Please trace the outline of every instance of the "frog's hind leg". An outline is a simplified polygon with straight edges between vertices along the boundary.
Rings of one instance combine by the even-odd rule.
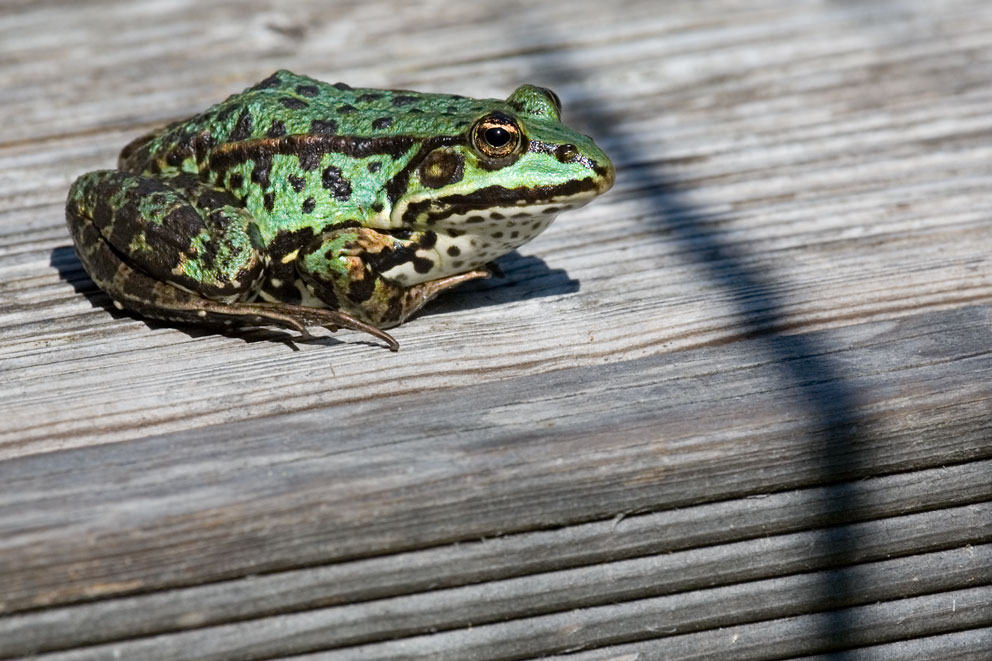
[[[399,347],[392,337],[342,312],[274,303],[250,302],[264,274],[266,265],[254,221],[238,200],[226,192],[201,185],[192,175],[182,175],[163,181],[115,171],[98,171],[79,177],[70,191],[66,209],[67,219],[82,264],[95,283],[110,296],[118,309],[126,308],[148,317],[172,321],[225,327],[272,325],[292,329],[308,337],[306,326],[345,327],[368,332],[387,342],[392,351]]]

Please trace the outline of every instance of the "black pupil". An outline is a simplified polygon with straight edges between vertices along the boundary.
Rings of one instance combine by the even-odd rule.
[[[507,144],[511,138],[510,132],[501,127],[492,127],[485,131],[484,136],[487,143],[493,147],[499,148]]]

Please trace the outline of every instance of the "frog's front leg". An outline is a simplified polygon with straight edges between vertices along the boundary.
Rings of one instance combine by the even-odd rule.
[[[438,265],[432,249],[437,238],[433,232],[412,232],[402,238],[369,228],[347,227],[324,232],[302,250],[297,258],[297,268],[303,280],[315,296],[331,306],[340,308],[376,327],[387,328],[398,325],[441,292],[470,280],[490,277],[490,271],[484,268],[427,280]]]
[[[111,296],[117,308],[127,308],[145,316],[172,321],[223,326],[272,325],[294,329],[307,336],[306,326],[345,327],[368,332],[386,341],[394,351],[398,345],[390,336],[342,312],[277,303],[251,302],[265,273],[267,259],[256,225],[239,200],[227,192],[204,185],[193,175],[153,178],[117,171],[95,171],[82,176],[72,185],[67,203],[67,219],[81,262],[95,283]]]

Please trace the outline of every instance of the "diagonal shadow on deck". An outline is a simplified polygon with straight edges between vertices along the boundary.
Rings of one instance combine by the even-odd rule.
[[[564,98],[565,119],[588,127],[599,144],[609,143],[608,152],[617,169],[618,188],[632,188],[643,193],[652,217],[647,226],[654,230],[657,242],[673,242],[694,258],[702,276],[725,291],[736,315],[740,339],[754,339],[785,379],[804,394],[806,417],[810,420],[809,453],[817,458],[822,468],[814,484],[831,486],[840,511],[857,511],[857,496],[849,481],[866,477],[861,447],[866,440],[856,431],[859,419],[855,394],[846,382],[840,368],[829,359],[829,349],[811,334],[784,334],[785,304],[776,292],[776,283],[737,256],[747,252],[711,228],[712,215],[690,205],[678,191],[674,180],[657,164],[664,155],[649,149],[643,139],[624,130],[624,117],[592,99],[578,108],[570,107]],[[846,609],[860,603],[857,589],[845,569],[857,561],[859,543],[836,526],[823,529],[820,544],[833,549],[840,569],[825,573],[817,598],[804,609],[806,613],[824,612],[823,627],[817,633],[818,649],[837,661],[850,657],[845,651],[855,646],[851,635],[856,624]],[[552,49],[547,69],[532,71],[535,83],[548,82],[553,89],[555,80],[582,81],[584,73],[570,62],[567,49]],[[543,37],[546,43],[555,43],[557,35],[549,33]],[[845,522],[843,514],[832,519],[837,523]],[[776,485],[755,485],[760,490]]]

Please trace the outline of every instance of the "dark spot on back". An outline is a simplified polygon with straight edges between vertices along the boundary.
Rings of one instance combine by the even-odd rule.
[[[315,119],[311,121],[310,128],[310,133],[329,134],[335,134],[338,129],[338,125],[335,120],[319,119]]]
[[[217,143],[217,139],[207,132],[203,132],[196,135],[192,141],[192,148],[198,163],[204,163],[209,156],[209,152]]]
[[[254,90],[259,90],[277,87],[282,83],[278,75],[274,73],[249,89]]]
[[[349,104],[345,104],[338,107],[337,110],[340,114],[345,114],[345,115],[353,113],[357,110],[355,107]]]
[[[382,96],[381,94],[371,93],[365,93],[357,97],[357,101],[365,103],[375,101],[381,98]]]
[[[178,148],[173,148],[167,155],[165,160],[167,164],[173,167],[178,167],[185,159],[185,154]]]
[[[316,97],[319,91],[318,87],[314,85],[298,85],[296,88],[296,92],[302,96],[311,97]]]
[[[269,183],[269,177],[272,160],[271,154],[265,153],[260,153],[256,158],[256,162],[251,174],[251,180],[260,186],[267,187]]]
[[[367,164],[367,168],[370,173],[376,173],[380,171],[382,166],[382,163],[378,161],[373,161]]]
[[[348,180],[344,178],[340,169],[332,165],[325,167],[322,173],[322,183],[323,187],[331,192],[336,199],[343,201],[350,199],[352,188]]]
[[[319,148],[310,145],[301,149],[296,152],[301,169],[305,171],[312,171],[318,167],[323,157],[323,153]]]
[[[237,206],[237,202],[228,192],[214,189],[204,188],[196,198],[197,206],[201,209],[217,209],[224,206]]]
[[[304,214],[312,213],[315,208],[316,203],[314,197],[308,197],[302,204],[301,209]]]
[[[342,82],[337,82],[332,86],[341,91],[351,90],[352,88],[348,85]]]
[[[231,115],[236,110],[236,106],[228,106],[223,109],[216,115],[216,119],[220,122],[225,122]]]
[[[393,97],[392,101],[392,105],[397,106],[409,105],[415,101],[416,97],[411,96],[407,95],[401,95]]]
[[[303,191],[306,182],[305,178],[290,174],[287,178],[294,191],[298,193]]]
[[[230,188],[237,189],[242,188],[244,181],[243,175],[235,173],[230,176],[228,184]]]
[[[241,112],[234,128],[228,139],[230,141],[236,142],[246,140],[251,137],[252,129],[252,116],[247,108]]]
[[[274,192],[269,192],[264,194],[263,199],[263,203],[266,210],[272,211],[274,207]]]
[[[292,97],[280,97],[279,102],[288,109],[299,110],[306,108],[308,105],[305,101]]]
[[[272,124],[267,133],[267,137],[271,138],[275,138],[280,137],[286,134],[286,128],[284,122],[280,120],[274,120]]]
[[[387,128],[393,123],[393,118],[388,116],[384,116],[376,119],[372,121],[372,128],[379,130]]]

